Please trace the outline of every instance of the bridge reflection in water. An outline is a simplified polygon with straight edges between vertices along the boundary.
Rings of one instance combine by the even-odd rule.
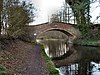
[[[71,45],[66,43],[66,39],[52,39],[46,40],[46,39],[44,40],[39,40],[39,42],[43,44],[45,48],[45,50],[48,56],[49,56],[53,59],[52,60],[57,68],[58,68],[61,74],[62,75],[100,75],[100,62],[99,64],[100,60],[100,47],[94,47],[78,46],[71,46]]]
[[[74,49],[74,52],[68,57],[60,59],[62,60],[56,59],[52,61],[56,64],[57,68],[58,66],[61,72],[63,68],[63,73],[65,73],[61,75],[100,75],[100,47],[93,47],[79,46],[75,46],[71,48]]]
[[[46,39],[42,41],[41,39],[41,42],[44,46],[46,52],[49,57],[54,58],[59,57],[65,54],[69,51],[69,47],[66,43],[66,39],[59,39],[61,40],[57,39]]]

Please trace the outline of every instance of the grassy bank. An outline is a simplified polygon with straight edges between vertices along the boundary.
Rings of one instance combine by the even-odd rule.
[[[79,40],[75,40],[74,43],[76,45],[89,46],[93,46],[97,47],[100,46],[100,40],[95,40],[89,39],[91,40],[87,39],[89,40],[85,39],[77,39]]]
[[[50,73],[50,75],[59,75],[59,71],[55,69],[57,68],[55,67],[53,62],[51,60],[47,55],[44,50],[43,45],[42,47],[42,53],[43,57],[46,61],[46,63],[48,67],[48,69]]]
[[[0,65],[0,75],[13,75],[13,74],[7,71],[6,68]]]

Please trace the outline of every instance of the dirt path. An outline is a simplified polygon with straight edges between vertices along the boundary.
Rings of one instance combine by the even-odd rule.
[[[14,73],[14,75],[49,75],[49,73],[47,69],[47,67],[44,60],[41,55],[41,51],[42,51],[40,47],[40,45],[36,45],[33,47],[30,43],[26,43],[21,41],[17,41],[16,43],[11,43],[14,44],[6,49],[8,50],[0,51],[0,64],[4,65],[4,67],[5,65],[7,69]]]
[[[49,75],[49,74],[46,69],[45,63],[41,57],[41,49],[39,45],[35,45],[34,48],[33,54],[35,54],[31,56],[29,60],[28,65],[30,65],[30,67],[27,72],[28,73],[23,74],[26,75]]]

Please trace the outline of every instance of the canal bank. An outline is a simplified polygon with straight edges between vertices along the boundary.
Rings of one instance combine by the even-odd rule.
[[[90,46],[93,46],[98,47],[99,46],[100,48],[100,31],[98,27],[98,29],[96,28],[97,29],[93,29],[89,31],[88,32],[88,33],[81,34],[81,36],[80,37],[75,39],[74,42],[75,45]]]
[[[74,41],[74,45],[75,45],[88,46],[100,47],[100,39],[98,40],[85,39],[79,39]]]

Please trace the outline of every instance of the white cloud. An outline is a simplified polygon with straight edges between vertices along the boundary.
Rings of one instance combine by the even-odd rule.
[[[35,6],[36,8],[37,6],[38,11],[36,19],[35,17],[35,22],[34,22],[30,24],[35,24],[44,23],[48,21],[48,16],[49,16],[53,13],[60,9],[61,6],[63,6],[63,3],[66,1],[64,0],[29,0],[32,1]],[[100,5],[99,2],[95,2],[97,3],[93,3],[91,6],[91,11],[90,15],[92,16],[91,21],[93,22],[100,13]],[[96,6],[98,6],[99,4],[99,7]],[[99,21],[100,23],[100,20]]]
[[[96,3],[91,4],[91,8],[90,15],[92,16],[91,21],[92,22],[99,22],[100,24],[100,17],[97,21],[96,18],[96,17],[100,15],[100,3],[98,2],[94,2]]]
[[[43,23],[48,21],[48,16],[49,16],[53,13],[57,11],[63,4],[65,0],[32,0],[33,3],[38,9],[39,10],[37,14],[38,14],[38,15],[35,22],[31,23],[34,24]]]

